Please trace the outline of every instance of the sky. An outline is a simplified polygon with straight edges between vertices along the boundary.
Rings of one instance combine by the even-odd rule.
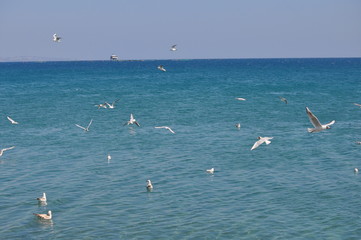
[[[361,0],[305,0],[299,1],[283,0],[83,0],[0,0],[0,61],[9,61],[21,59],[38,60],[106,60],[114,53],[124,60],[143,59],[198,59],[221,58],[272,58],[361,57]],[[54,33],[62,37],[62,42],[56,43],[51,40]],[[169,50],[172,44],[177,44],[177,51],[173,52]]]

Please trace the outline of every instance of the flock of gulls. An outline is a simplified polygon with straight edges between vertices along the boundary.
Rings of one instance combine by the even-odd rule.
[[[313,127],[306,130],[310,133],[315,133],[323,131],[331,128],[330,126],[334,124],[335,120],[332,121],[326,124],[322,124],[318,119],[311,111],[307,106],[306,109],[306,113]],[[263,137],[259,136],[257,141],[253,145],[250,150],[252,151],[256,149],[264,143],[269,146],[273,137]],[[121,99],[117,99],[111,103],[106,102],[99,104],[95,105],[98,109],[102,108],[109,109],[114,109],[116,103]],[[52,213],[50,210],[45,214],[32,213],[37,217],[42,220],[52,220]],[[140,125],[131,112],[129,120],[124,123],[124,126],[129,125],[135,125],[140,127]],[[42,197],[35,198],[38,200],[39,204],[44,206],[47,205],[47,200],[46,193],[43,193]],[[74,125],[86,132],[90,132],[90,127],[93,122],[92,118],[86,127],[76,124]],[[146,180],[146,190],[150,193],[153,189],[153,185],[150,179]],[[168,126],[156,126],[155,129],[164,129],[168,131],[173,134],[176,133]],[[15,146],[11,146],[11,147],[0,149],[0,157],[3,156],[4,152],[15,148]],[[62,38],[55,33],[53,36],[53,42],[61,42]],[[206,169],[205,172],[209,174],[214,174],[215,170],[214,167],[210,169]],[[20,124],[9,116],[7,118],[11,124]],[[166,72],[166,70],[162,64],[157,67],[161,72]],[[289,104],[286,98],[280,96],[279,99],[286,104]],[[169,51],[177,51],[176,45],[172,45]],[[241,97],[237,97],[236,100],[241,101],[246,101],[246,99]],[[108,163],[112,158],[109,152],[107,156]],[[236,128],[240,129],[241,127],[240,123],[236,123]],[[359,168],[354,168],[354,172],[357,173],[359,172]],[[361,108],[361,104],[353,103],[357,106]],[[361,141],[356,143],[361,145]]]

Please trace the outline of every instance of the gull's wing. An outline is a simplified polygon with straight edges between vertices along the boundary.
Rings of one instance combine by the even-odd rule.
[[[254,143],[254,144],[251,149],[252,150],[253,150],[262,144],[265,140],[266,139],[262,138],[260,139]]]
[[[84,130],[85,130],[87,129],[77,124],[75,124],[76,126]]]
[[[17,122],[13,120],[13,119],[8,116],[7,115],[7,119],[12,123],[17,123]]]
[[[160,126],[158,127],[154,127],[157,128],[167,128],[164,126]]]
[[[121,99],[116,99],[118,100],[113,101],[112,105],[115,106],[113,105]]]
[[[92,123],[93,119],[92,118],[88,126],[87,127],[88,130],[89,128]]]
[[[316,129],[317,128],[318,128],[322,126],[318,119],[308,108],[307,106],[306,108],[306,112],[308,116],[310,121]]]
[[[107,102],[104,103],[110,107],[112,106]]]
[[[137,121],[133,122],[139,127],[140,127],[140,125]]]
[[[173,45],[172,48],[174,48],[178,45]]]
[[[13,149],[14,148],[16,147],[14,146],[11,147],[2,149],[1,151],[3,152],[9,150]]]
[[[355,103],[353,104],[360,107],[361,107],[361,104]]]
[[[130,116],[130,121],[134,121],[135,120],[132,114]]]
[[[335,123],[335,120],[334,120],[329,123],[325,124],[325,126],[329,126]]]
[[[172,133],[175,134],[175,133],[170,127],[166,128]]]

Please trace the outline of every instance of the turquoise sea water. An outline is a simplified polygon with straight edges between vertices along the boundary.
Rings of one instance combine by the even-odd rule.
[[[0,157],[0,239],[361,239],[361,175],[354,174],[353,168],[361,166],[361,146],[354,141],[361,141],[361,109],[352,103],[361,103],[361,59],[257,59],[251,60],[198,60],[176,61],[0,63],[0,148],[17,146]],[[308,133],[307,128],[312,127],[304,110],[307,105],[323,124],[336,119],[332,129],[318,133]],[[274,137],[270,145],[262,145],[254,151],[249,151],[258,136]],[[50,209],[53,213],[53,221],[39,221],[32,213],[45,213]],[[114,109],[98,109],[94,105],[120,99]],[[132,112],[141,126],[123,126]],[[46,207],[39,205],[36,200],[45,191],[48,198]],[[154,192],[146,192],[146,179],[152,179]],[[85,126],[93,119],[89,132],[83,131],[74,124]],[[177,134],[153,127],[169,125]],[[20,124],[11,125],[5,116],[10,116]],[[216,173],[207,175],[206,170],[213,167]],[[161,63],[168,72],[156,70]],[[288,104],[281,102],[279,96],[287,98]],[[244,97],[247,101],[237,101],[235,97]],[[235,123],[242,123],[239,130],[235,127]],[[108,163],[108,153],[113,157]]]

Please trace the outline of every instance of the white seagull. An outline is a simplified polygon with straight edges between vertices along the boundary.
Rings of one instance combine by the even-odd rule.
[[[358,168],[354,168],[354,172],[357,174],[359,171],[359,169]]]
[[[5,151],[10,150],[14,148],[15,148],[15,146],[11,146],[13,147],[5,148],[0,150],[0,158],[2,156]]]
[[[8,116],[7,115],[7,119],[12,123],[10,124],[20,124],[14,120]]]
[[[61,42],[61,37],[57,36],[56,32],[54,35],[53,33],[53,41],[56,42]]]
[[[87,127],[86,128],[81,126],[77,124],[75,124],[76,126],[82,129],[87,132],[89,131],[89,128],[92,123],[93,119],[91,119],[91,120]]]
[[[215,169],[213,168],[209,169],[207,169],[206,172],[212,174],[213,174]]]
[[[162,128],[168,130],[172,133],[175,134],[175,133],[170,127],[166,126],[161,126],[157,127],[154,127],[160,129]]]
[[[47,214],[41,214],[33,213],[34,215],[41,219],[46,220],[51,220],[52,218],[52,212],[49,210]]]
[[[162,66],[164,65],[159,65],[157,68],[161,71],[166,72],[166,69]]]
[[[241,124],[239,123],[238,123],[234,126],[239,129],[241,128]]]
[[[112,158],[110,154],[108,152],[107,159],[109,162]]]
[[[355,103],[353,104],[361,108],[361,104]]]
[[[148,180],[146,181],[147,183],[146,187],[148,191],[152,191],[153,190],[153,186],[151,182],[151,180]]]
[[[251,149],[252,150],[253,150],[260,146],[261,144],[266,143],[267,145],[271,143],[271,141],[270,140],[274,138],[272,137],[261,137],[259,136],[258,138],[259,140],[255,142]]]
[[[310,121],[314,127],[315,128],[308,128],[308,132],[312,133],[314,132],[318,132],[322,131],[326,129],[330,129],[330,125],[334,124],[335,122],[335,120],[334,120],[329,123],[322,125],[316,116],[306,107],[306,112],[308,116]]]
[[[280,98],[279,96],[280,100],[286,104],[288,104],[288,102],[286,98],[280,96]]]
[[[130,114],[130,120],[125,123],[124,126],[126,125],[135,124],[139,127],[140,127],[140,124],[137,122],[133,116],[133,114]]]
[[[47,193],[43,193],[42,197],[36,198],[39,202],[46,202],[47,201],[46,194]]]
[[[112,104],[110,104],[107,102],[104,103],[109,107],[107,108],[114,109],[115,107],[115,103],[119,101],[121,99],[119,99],[115,100]]]
[[[235,100],[245,101],[247,99],[238,97],[234,99],[237,99]]]
[[[176,51],[177,50],[176,46],[178,45],[172,45],[170,49],[170,51]]]
[[[356,145],[357,144],[361,145],[361,141],[356,141]]]

